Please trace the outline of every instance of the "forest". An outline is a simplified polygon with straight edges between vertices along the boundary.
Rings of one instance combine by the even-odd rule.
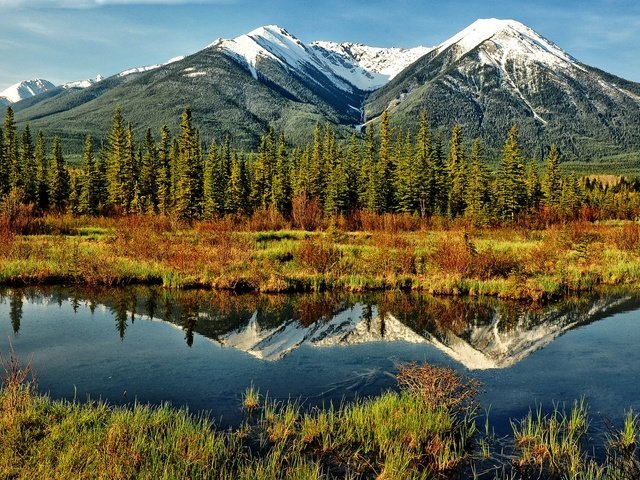
[[[443,217],[450,219],[464,218],[478,226],[488,226],[530,217],[543,218],[546,224],[567,220],[634,219],[640,211],[639,181],[622,178],[614,182],[562,173],[559,150],[551,145],[544,159],[526,158],[520,145],[516,125],[507,132],[500,159],[485,159],[481,141],[466,139],[460,126],[454,126],[448,139],[433,134],[424,111],[416,120],[416,131],[390,128],[388,112],[383,114],[378,128],[367,128],[364,134],[353,133],[349,142],[339,141],[331,125],[316,125],[313,143],[293,147],[282,134],[269,127],[256,151],[236,151],[230,136],[205,144],[187,106],[182,113],[179,132],[173,135],[165,125],[156,138],[150,129],[141,140],[134,137],[134,127],[116,106],[111,129],[101,140],[86,136],[82,166],[69,166],[65,161],[62,142],[57,137],[48,142],[40,131],[34,137],[28,125],[18,133],[11,107],[6,112],[0,136],[0,195],[7,203],[28,205],[34,214],[49,212],[105,216],[143,214],[172,216],[186,221],[234,216],[247,216],[266,211],[275,211],[287,218],[302,218],[313,212],[332,218],[363,211],[375,214],[406,213],[422,218]]]

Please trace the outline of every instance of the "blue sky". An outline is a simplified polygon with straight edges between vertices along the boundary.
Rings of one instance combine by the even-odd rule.
[[[499,0],[402,0],[390,1],[368,0],[330,0],[326,1],[286,0],[266,1],[246,0],[0,0],[0,90],[21,80],[40,77],[57,83],[94,77],[98,74],[107,76],[131,67],[159,63],[177,55],[193,53],[220,37],[231,38],[266,24],[279,24],[304,41],[320,40],[353,41],[378,46],[409,46],[438,44],[479,18],[511,18],[521,21],[556,43],[582,62],[640,83],[640,2],[636,0],[532,0],[527,2]]]

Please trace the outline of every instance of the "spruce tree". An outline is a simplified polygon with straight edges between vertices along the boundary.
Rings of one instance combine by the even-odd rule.
[[[70,194],[70,181],[69,174],[66,168],[62,152],[62,148],[58,137],[54,137],[52,149],[52,159],[48,174],[48,189],[51,206],[59,211],[63,211]]]
[[[276,156],[276,161],[272,180],[271,199],[272,204],[278,211],[284,215],[290,214],[291,203],[290,168],[287,149],[284,134],[281,134],[278,141]]]
[[[554,144],[551,148],[546,158],[546,169],[541,183],[542,199],[543,204],[547,206],[559,205],[561,193],[561,178],[559,162],[559,157],[557,148]]]
[[[159,161],[155,143],[150,129],[146,130],[139,171],[138,187],[140,207],[142,212],[152,214],[157,212],[158,202],[158,187]]]
[[[226,187],[221,177],[224,173],[221,168],[223,163],[219,160],[218,149],[215,139],[211,141],[204,165],[204,181],[203,185],[204,193],[204,202],[203,213],[205,218],[211,218],[223,215],[226,209],[225,200],[225,193]]]
[[[516,126],[512,126],[504,145],[497,179],[496,190],[498,205],[498,213],[501,218],[511,220],[520,212],[526,208],[527,200],[527,195],[525,179],[525,163],[518,140],[518,131]]]
[[[20,149],[19,172],[16,174],[19,179],[20,185],[24,190],[25,202],[37,204],[37,171],[35,159],[33,142],[29,126],[27,123],[21,136]]]
[[[125,195],[123,181],[127,160],[126,135],[123,117],[119,105],[115,110],[114,116],[112,122],[112,130],[109,136],[109,161],[107,174],[108,184],[109,203],[117,208],[121,208],[125,203]]]
[[[82,214],[93,215],[97,214],[99,203],[99,194],[101,179],[94,157],[93,150],[93,144],[91,136],[87,134],[85,141],[83,160],[83,166],[84,168],[83,175],[79,177],[77,186],[78,190],[78,212]]]
[[[449,189],[448,196],[448,213],[451,218],[459,217],[464,211],[465,207],[466,169],[463,146],[462,148],[462,133],[460,125],[454,125],[452,132],[449,153],[447,161],[447,169]]]
[[[419,207],[420,213],[423,218],[433,214],[435,209],[435,176],[434,155],[432,141],[432,135],[430,130],[426,111],[422,110],[420,116],[418,135],[416,141],[416,164],[419,201]]]
[[[34,157],[36,168],[36,204],[40,211],[46,211],[50,205],[49,199],[48,160],[46,156],[46,148],[44,136],[41,130],[39,131],[36,138]]]
[[[201,199],[198,195],[198,187],[201,177],[199,170],[199,158],[198,160],[199,148],[197,142],[197,136],[192,126],[191,109],[187,106],[182,115],[178,145],[179,149],[176,168],[175,206],[174,209],[176,214],[181,218],[187,220],[191,220],[198,217],[201,207]]]
[[[349,197],[348,178],[343,161],[337,154],[335,156],[330,167],[329,176],[326,187],[324,209],[325,213],[333,216],[345,213],[349,205]]]
[[[360,183],[363,183],[360,174],[362,167],[362,163],[356,134],[353,133],[350,140],[346,158],[346,166],[345,166],[347,177],[348,199],[348,210],[356,208],[358,204]]]
[[[172,184],[171,159],[170,151],[171,141],[170,133],[168,128],[165,124],[161,130],[161,136],[157,151],[158,157],[158,174],[157,185],[158,211],[163,215],[167,215],[170,211],[172,206],[171,201],[172,196],[171,192]]]
[[[10,168],[8,163],[6,159],[4,145],[4,134],[2,128],[0,128],[0,199],[8,192],[9,188],[9,176]]]
[[[487,223],[490,217],[491,193],[489,174],[481,159],[481,143],[478,138],[473,144],[470,156],[470,161],[467,187],[465,193],[465,200],[466,208],[464,214],[467,217],[476,225],[483,225]]]
[[[380,139],[378,154],[377,170],[376,174],[378,186],[377,186],[375,211],[379,213],[383,213],[391,211],[394,201],[394,191],[393,187],[394,169],[393,160],[391,154],[391,132],[390,132],[388,111],[384,110],[381,118],[379,135]]]
[[[7,107],[3,125],[3,139],[5,172],[2,172],[7,176],[7,180],[5,180],[4,193],[8,192],[11,187],[20,187],[21,175],[21,171],[19,163],[17,133],[14,117],[13,108]]]
[[[226,193],[226,209],[229,213],[236,214],[244,214],[248,213],[248,208],[247,201],[248,197],[247,184],[248,186],[244,160],[239,157],[237,153],[234,153],[232,158],[231,167],[231,171]]]

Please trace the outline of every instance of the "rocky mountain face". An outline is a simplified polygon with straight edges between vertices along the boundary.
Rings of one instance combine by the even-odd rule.
[[[528,152],[539,154],[552,143],[558,144],[566,158],[583,158],[635,150],[640,141],[640,85],[613,76],[581,63],[554,44],[521,23],[510,20],[479,20],[458,34],[436,47],[367,99],[365,114],[368,120],[374,119],[388,108],[397,124],[410,126],[421,110],[426,109],[433,124],[449,129],[456,123],[460,123],[468,136],[482,138],[490,147],[499,148],[509,127],[517,123]]]
[[[0,93],[0,105],[6,106],[43,93],[55,88],[55,84],[43,79],[34,79],[22,81],[9,87]]]
[[[102,137],[108,129],[115,104],[121,105],[125,116],[141,129],[158,128],[164,123],[176,129],[181,110],[189,104],[204,135],[219,137],[230,132],[239,145],[253,148],[270,123],[285,132],[292,142],[308,141],[316,122],[332,122],[345,136],[358,124],[372,125],[384,110],[390,111],[392,126],[415,128],[420,111],[426,109],[432,124],[446,133],[458,122],[468,138],[481,137],[490,150],[498,151],[510,126],[517,123],[528,155],[542,154],[551,143],[558,143],[565,158],[590,158],[638,151],[640,143],[640,84],[629,82],[583,64],[528,27],[514,20],[479,20],[436,47],[379,48],[349,43],[313,42],[307,45],[281,27],[269,25],[232,39],[219,39],[193,55],[175,58],[163,64],[130,69],[100,81],[73,82],[60,89],[50,85],[40,94],[15,103],[17,121],[79,143],[86,132]]]

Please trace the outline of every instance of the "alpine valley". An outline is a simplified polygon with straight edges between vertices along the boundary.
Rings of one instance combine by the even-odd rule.
[[[0,94],[0,103],[13,105],[18,123],[62,138],[64,144],[79,151],[86,133],[98,136],[108,131],[115,106],[120,105],[125,116],[140,129],[159,129],[164,123],[175,131],[181,110],[190,105],[199,128],[208,139],[230,133],[238,146],[254,147],[270,124],[282,131],[292,143],[309,141],[317,123],[330,122],[343,137],[376,122],[383,111],[389,111],[392,126],[415,129],[420,112],[425,109],[432,125],[445,133],[459,123],[468,138],[481,137],[490,151],[500,149],[510,125],[517,124],[526,154],[542,156],[550,144],[558,144],[564,159],[590,160],[618,156],[633,158],[640,154],[640,85],[585,65],[525,25],[513,20],[483,19],[476,22],[436,47],[396,48],[377,48],[351,43],[312,42],[307,45],[279,26],[265,26],[231,40],[219,39],[199,52],[158,65],[130,69],[110,77],[74,82],[57,87],[44,80],[25,81]]]

